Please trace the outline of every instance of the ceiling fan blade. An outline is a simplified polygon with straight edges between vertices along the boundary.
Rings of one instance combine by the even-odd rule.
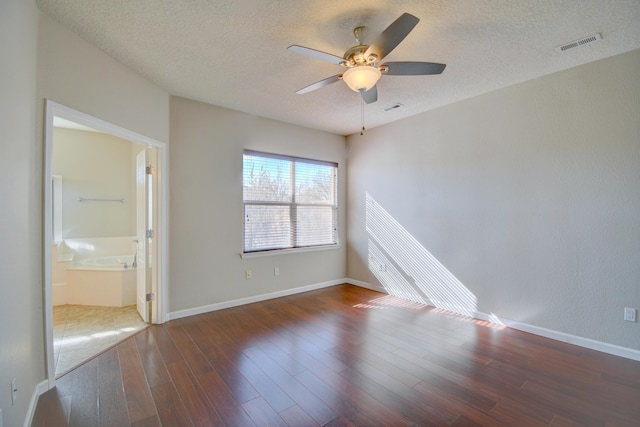
[[[386,56],[409,34],[419,21],[417,17],[407,13],[404,13],[383,31],[370,46],[365,53],[365,58],[368,58],[372,54],[378,55],[375,62],[381,61]]]
[[[426,75],[441,74],[445,68],[446,64],[423,62],[387,62],[379,67],[387,67],[387,71],[383,74],[390,75]]]
[[[377,96],[378,98],[377,91],[377,86],[374,85],[372,88],[365,92],[361,92],[361,95],[365,103],[369,104],[377,101]]]
[[[342,74],[338,74],[322,80],[305,87],[301,89],[296,92],[298,94],[304,94],[321,88],[334,83],[342,79]]]
[[[315,59],[339,65],[345,60],[341,57],[331,54],[313,49],[297,45],[291,45],[287,49],[295,53]]]

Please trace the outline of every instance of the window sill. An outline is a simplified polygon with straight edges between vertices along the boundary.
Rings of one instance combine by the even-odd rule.
[[[243,259],[257,258],[260,257],[298,253],[332,250],[341,249],[340,243],[335,245],[320,246],[304,248],[282,249],[265,251],[245,253],[241,253],[240,256]]]

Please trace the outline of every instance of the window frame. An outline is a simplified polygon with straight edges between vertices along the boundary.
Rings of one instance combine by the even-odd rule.
[[[338,162],[320,160],[245,149],[243,153],[242,181],[243,193],[243,216],[242,245],[241,258],[248,258],[276,254],[333,249],[340,247],[339,238],[339,217],[338,213],[339,207],[339,178],[339,166]],[[244,190],[245,186],[245,155],[282,160],[291,162],[290,182],[291,200],[285,201],[245,200]],[[289,215],[290,237],[289,246],[259,249],[249,249],[245,248],[246,236],[246,206],[288,206]],[[296,163],[315,164],[334,168],[333,187],[333,203],[296,202]],[[296,220],[298,207],[330,207],[331,209],[333,231],[332,232],[333,242],[309,245],[296,245],[299,227]]]

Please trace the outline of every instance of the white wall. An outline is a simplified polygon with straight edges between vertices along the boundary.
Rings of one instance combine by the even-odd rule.
[[[62,238],[135,236],[136,195],[135,190],[135,159],[132,146],[138,145],[108,134],[63,128],[55,128],[52,169],[52,174],[62,176],[63,183],[62,198],[63,209]],[[115,202],[77,202],[79,197],[90,198],[125,199],[125,203]]]
[[[44,359],[42,288],[41,199],[41,165],[42,145],[36,131],[36,42],[38,12],[33,1],[3,0],[0,4],[0,89],[0,125],[3,135],[0,141],[0,169],[4,176],[0,183],[0,307],[0,402],[5,426],[18,426],[22,424],[35,386],[45,378]],[[11,404],[10,383],[14,376],[18,382],[18,399],[15,405]]]
[[[623,322],[623,307],[640,307],[640,51],[634,51],[490,93],[368,131],[365,136],[349,136],[349,229],[348,277],[378,285],[410,285],[418,296],[447,295],[454,303],[474,305],[476,310],[541,327],[638,350],[640,346],[640,323]],[[369,257],[387,259],[390,265],[385,274],[369,270]],[[382,231],[385,227],[397,231],[391,238]]]
[[[170,312],[260,295],[343,278],[346,272],[345,234],[346,156],[344,137],[307,129],[181,98],[171,97],[171,130],[170,167],[171,171],[170,234],[171,247],[170,252]],[[339,237],[343,245],[340,249],[242,259],[239,255],[242,251],[242,155],[244,148],[335,162],[339,162]],[[246,280],[244,276],[247,269],[253,271],[253,280]],[[273,276],[273,267],[280,267],[280,276]]]

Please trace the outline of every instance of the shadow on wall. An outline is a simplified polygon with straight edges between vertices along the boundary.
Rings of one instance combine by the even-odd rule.
[[[385,289],[388,294],[464,315],[472,317],[477,313],[477,297],[470,291],[404,228],[367,192],[366,197],[366,229],[369,235],[368,248],[368,267]]]

